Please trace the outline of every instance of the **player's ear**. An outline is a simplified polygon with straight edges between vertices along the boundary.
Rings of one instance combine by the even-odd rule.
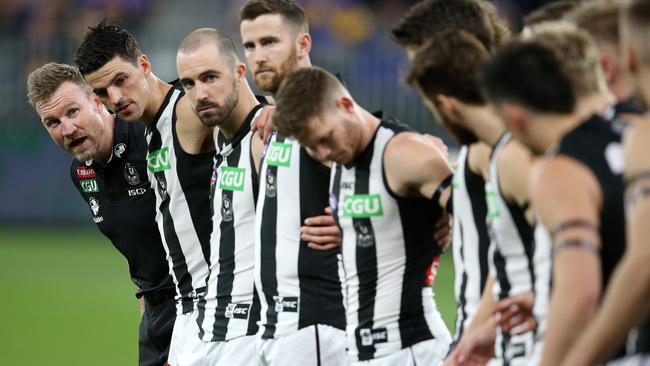
[[[235,69],[235,76],[238,81],[239,82],[240,82],[246,78],[246,65],[243,63],[240,62],[236,64]]]
[[[338,107],[343,109],[346,113],[354,113],[354,102],[351,97],[350,97],[346,95],[343,95],[337,99],[336,103]]]
[[[617,79],[619,72],[618,68],[619,66],[614,58],[610,55],[606,53],[602,53],[600,59],[601,66],[604,72],[605,80],[609,83]]]
[[[626,62],[626,66],[629,72],[633,74],[637,74],[638,72],[638,64],[637,55],[635,49],[629,45],[625,45],[624,48],[624,54]]]
[[[296,44],[297,42],[297,55],[299,59],[301,59],[308,56],[311,50],[312,42],[311,37],[309,33],[300,33],[297,37]]]
[[[151,64],[146,55],[142,54],[138,57],[137,63],[138,61],[138,66],[142,69],[146,77],[147,76],[151,73]]]
[[[93,92],[91,92],[89,97],[91,102],[96,110],[97,112],[101,112],[106,108],[100,100],[98,96]]]
[[[507,103],[505,103],[500,106],[502,114],[504,118],[507,128],[511,131],[519,131],[524,130],[526,117],[524,111],[519,107],[515,105]]]
[[[456,98],[442,94],[436,94],[435,99],[434,97],[435,102],[434,104],[439,114],[453,117],[456,121],[458,118],[460,113],[459,108],[459,102]]]

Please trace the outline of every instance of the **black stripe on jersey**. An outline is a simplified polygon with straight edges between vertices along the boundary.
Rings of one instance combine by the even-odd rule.
[[[507,203],[507,206],[515,224],[518,234],[524,246],[524,250],[528,263],[528,269],[531,281],[531,291],[535,291],[535,280],[534,261],[533,259],[535,250],[534,231],[534,227],[529,224],[525,215],[525,208],[513,204]]]
[[[375,349],[374,345],[364,346],[362,342],[361,329],[367,329],[372,333],[377,282],[377,261],[375,235],[370,218],[353,218],[352,220],[356,235],[356,265],[359,281],[359,290],[358,299],[359,303],[358,320],[358,326],[355,333],[359,361],[369,360],[374,358]],[[369,194],[369,187],[370,165],[372,160],[374,148],[374,136],[368,147],[362,155],[358,157],[355,163],[355,195]]]
[[[173,140],[177,161],[176,166],[178,178],[186,200],[193,225],[199,240],[203,254],[207,264],[210,265],[210,238],[212,230],[211,210],[210,192],[211,188],[210,183],[212,172],[214,152],[199,154],[188,154],[182,148],[177,136],[176,125],[176,110],[174,109],[172,117],[172,124]]]
[[[235,244],[236,240],[234,227],[236,218],[235,209],[233,202],[233,190],[221,189],[222,198],[222,202],[230,201],[230,207],[232,211],[232,220],[228,221],[222,220],[219,227],[220,232],[219,255],[219,273],[216,274],[218,279],[216,292],[217,294],[217,306],[215,312],[215,320],[212,341],[221,341],[225,340],[228,327],[229,319],[224,316],[227,307],[232,300],[231,295],[234,281],[235,259]],[[241,148],[234,148],[233,152],[227,157],[222,166],[238,167],[241,152]],[[215,276],[215,273],[210,274]]]
[[[469,164],[465,164],[465,177],[466,189],[469,194],[473,213],[474,222],[478,236],[478,248],[480,279],[480,291],[482,293],[489,274],[489,253],[490,240],[487,225],[487,218],[488,212],[485,189],[485,179],[480,175],[475,173],[470,169]]]
[[[468,280],[467,275],[467,271],[463,269],[462,274],[461,281],[461,285],[458,305],[461,310],[461,315],[459,319],[457,319],[456,326],[457,326],[456,337],[455,341],[459,341],[462,336],[464,331],[464,324],[467,317],[466,308],[466,289]],[[463,268],[465,268],[467,263],[465,259],[463,243],[465,242],[463,229],[462,222],[458,221],[461,239],[459,244],[461,247],[459,251],[460,255],[460,261],[466,265]]]
[[[298,323],[298,330],[314,324],[326,324],[341,329],[345,328],[345,317],[340,280],[338,276],[338,262],[336,253],[340,252],[340,248],[336,248],[325,251],[319,251],[308,248],[306,241],[300,240],[298,255],[298,271],[300,294],[300,308]],[[328,194],[329,188],[330,168],[310,157],[305,148],[300,148],[300,216],[301,222],[310,217],[323,215],[325,208],[329,205]]]
[[[173,265],[172,269],[177,282],[178,289],[182,298],[182,311],[184,314],[193,311],[193,304],[191,299],[187,300],[189,295],[193,292],[192,283],[192,277],[189,272],[183,251],[176,233],[173,219],[169,211],[169,195],[166,195],[158,207],[163,217],[163,234],[171,256]],[[150,152],[160,150],[162,146],[162,141],[160,133],[155,127],[155,123],[147,129],[147,133],[151,135],[148,150]],[[166,179],[163,171],[154,173],[156,180],[154,183],[159,190],[161,186],[166,186]],[[174,89],[170,89],[163,102],[163,106],[167,105]],[[154,121],[158,120],[164,108],[161,106]]]
[[[262,285],[262,293],[265,294],[267,304],[265,329],[262,335],[262,339],[269,339],[273,338],[275,332],[277,321],[277,313],[275,309],[275,299],[278,295],[277,290],[276,254],[277,238],[277,215],[281,213],[278,212],[277,197],[277,193],[271,196],[268,195],[268,186],[277,187],[277,171],[278,167],[273,165],[267,165],[266,174],[264,178],[264,182],[267,186],[267,191],[261,214],[262,215],[260,232],[261,248],[261,257],[273,259],[260,262],[260,269]],[[275,141],[280,142],[284,141],[283,137],[277,135]]]

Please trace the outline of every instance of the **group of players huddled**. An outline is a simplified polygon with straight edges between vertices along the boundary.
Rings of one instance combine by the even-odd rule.
[[[293,0],[249,0],[240,11],[240,29],[246,63],[241,62],[231,38],[215,28],[199,28],[185,37],[176,54],[178,80],[168,84],[157,77],[131,32],[105,21],[89,29],[74,56],[74,66],[50,62],[29,74],[26,94],[55,143],[74,156],[70,172],[73,182],[89,206],[94,222],[125,256],[142,305],[139,348],[141,365],[567,365],[650,365],[650,246],[644,244],[650,236],[650,123],[642,107],[650,104],[650,0],[556,1],[528,16],[523,31],[515,36],[488,0],[422,0],[411,8],[391,31],[393,39],[404,47],[411,63],[405,81],[420,93],[423,103],[461,145],[454,170],[441,139],[417,133],[397,119],[368,111],[355,102],[340,77],[310,64],[311,37],[304,10]],[[440,254],[452,243],[457,311],[455,336],[450,335],[436,307],[432,285]],[[256,96],[247,82],[247,70],[258,89],[270,95]]]

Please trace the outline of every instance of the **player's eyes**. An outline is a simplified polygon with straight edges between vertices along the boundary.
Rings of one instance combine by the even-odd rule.
[[[66,112],[66,116],[69,117],[73,117],[78,114],[79,110],[78,108],[71,108]]]
[[[123,85],[125,83],[126,79],[126,77],[121,77],[117,79],[116,79],[114,83],[114,85],[119,87]]]

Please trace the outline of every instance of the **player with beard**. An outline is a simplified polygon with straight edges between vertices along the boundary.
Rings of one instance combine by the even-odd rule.
[[[436,115],[436,120],[441,122],[461,146],[458,156],[456,172],[454,176],[453,197],[455,211],[453,217],[453,252],[455,277],[455,299],[457,304],[455,342],[457,342],[471,322],[479,304],[488,277],[488,268],[489,264],[488,251],[490,241],[486,222],[487,210],[485,191],[485,180],[488,175],[488,165],[491,149],[489,145],[478,140],[474,132],[463,125],[450,122],[450,118],[442,118]],[[508,39],[509,32],[505,23],[498,15],[492,4],[482,0],[423,0],[412,7],[392,30],[392,38],[407,50],[407,55],[411,60],[426,41],[447,29],[458,29],[466,31],[480,41],[486,49],[493,49]],[[463,85],[473,85],[464,81],[458,81]]]
[[[212,171],[212,159],[214,155],[212,128],[203,125],[192,109],[189,101],[180,90],[161,80],[153,72],[148,57],[141,52],[133,35],[121,27],[103,22],[88,31],[74,56],[75,63],[102,102],[122,119],[130,123],[140,122],[146,126],[148,173],[152,186],[156,191],[156,219],[167,254],[170,272],[176,285],[177,315],[170,347],[168,363],[173,366],[180,364],[184,365],[196,363],[198,355],[193,351],[201,346],[196,323],[196,303],[203,295],[209,270],[211,221],[209,201],[209,182]]]
[[[640,353],[621,362],[620,365],[641,365],[650,362],[648,314],[647,300],[650,296],[650,276],[648,263],[650,259],[650,248],[647,244],[650,234],[648,222],[650,222],[650,165],[647,158],[650,154],[650,120],[646,119],[629,127],[624,135],[625,161],[624,177],[626,189],[627,245],[623,257],[611,279],[600,308],[564,361],[563,365],[579,366],[595,364],[603,362],[623,344],[628,334],[628,353]],[[622,50],[626,68],[631,76],[637,91],[644,99],[645,105],[650,105],[650,45],[647,40],[650,29],[650,0],[638,0],[630,3],[621,13]],[[638,325],[637,331],[632,329]]]
[[[533,207],[544,225],[551,232],[553,240],[553,287],[544,341],[541,365],[558,365],[596,310],[602,287],[606,287],[614,267],[622,256],[625,240],[623,206],[623,155],[620,143],[621,124],[601,116],[613,103],[613,98],[607,89],[597,51],[587,33],[565,23],[548,23],[533,27],[531,39],[508,46],[486,65],[483,78],[489,96],[516,139],[528,146],[537,156],[547,155],[536,163],[530,175],[530,188]]]

